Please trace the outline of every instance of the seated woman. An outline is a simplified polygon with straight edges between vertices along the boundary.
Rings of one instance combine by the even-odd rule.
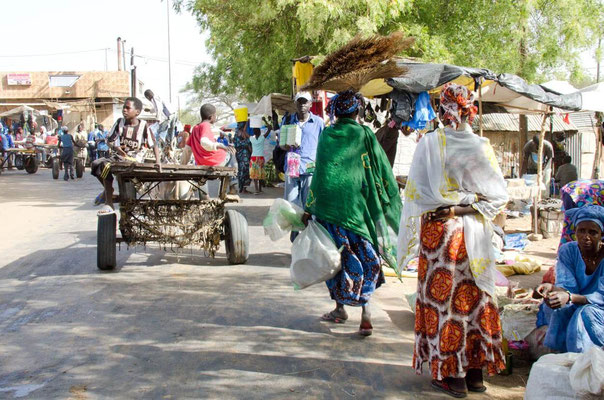
[[[590,205],[579,208],[570,209],[566,213],[574,225],[577,241],[569,242],[562,245],[559,250],[556,268],[556,284],[543,283],[535,291],[545,299],[538,316],[538,325],[548,325],[544,345],[556,351],[563,352],[584,352],[592,346],[604,346],[604,267],[602,263],[604,256],[604,246],[602,242],[604,230],[604,206]]]

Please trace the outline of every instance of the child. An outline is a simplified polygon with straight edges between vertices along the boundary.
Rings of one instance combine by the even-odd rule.
[[[252,155],[250,161],[250,177],[254,184],[255,194],[262,193],[262,185],[260,181],[265,179],[264,162],[265,162],[264,153],[264,143],[266,138],[270,133],[270,127],[263,136],[261,132],[260,128],[253,128],[254,135],[249,139],[252,145]]]
[[[113,177],[111,173],[111,163],[123,161],[143,162],[144,152],[144,146],[153,147],[156,160],[155,166],[161,170],[159,149],[154,137],[144,121],[137,118],[142,110],[142,104],[141,100],[135,97],[130,97],[125,100],[122,112],[124,118],[119,118],[115,123],[108,135],[107,140],[109,148],[113,153],[109,158],[100,158],[94,161],[91,165],[91,173],[104,185],[104,191],[99,194],[95,200],[95,205],[99,205],[104,201],[106,205],[113,208]]]
[[[68,182],[69,176],[71,179],[75,179],[73,165],[73,158],[74,154],[73,149],[73,138],[71,134],[69,134],[69,130],[67,126],[62,127],[63,134],[59,136],[58,141],[61,146],[61,160],[63,164],[64,170],[64,180]]]

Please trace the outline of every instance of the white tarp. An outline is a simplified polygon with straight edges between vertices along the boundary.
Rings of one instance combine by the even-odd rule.
[[[585,111],[595,111],[604,112],[604,81],[596,84],[592,85],[580,90],[579,91],[582,97],[582,109]]]
[[[39,115],[39,111],[31,107],[24,105],[21,106],[17,107],[7,111],[0,114],[0,117],[4,117],[15,118],[20,117],[23,113],[24,112],[33,112],[34,117]]]

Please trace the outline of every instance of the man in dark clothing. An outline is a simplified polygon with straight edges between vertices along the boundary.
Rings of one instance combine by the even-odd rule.
[[[63,164],[64,168],[64,180],[67,181],[71,176],[71,179],[75,179],[74,172],[73,164],[74,150],[74,140],[71,134],[69,134],[68,126],[63,126],[62,129],[63,133],[58,139],[59,143],[61,147],[61,160]]]

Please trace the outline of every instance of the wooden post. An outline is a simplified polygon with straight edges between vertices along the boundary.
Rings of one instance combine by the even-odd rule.
[[[537,162],[537,183],[538,187],[537,194],[534,198],[533,206],[534,210],[534,233],[537,234],[538,232],[538,204],[541,199],[541,191],[540,187],[543,174],[543,165],[542,161],[543,157],[543,152],[545,137],[545,129],[548,116],[548,112],[544,112],[542,121],[541,130],[539,137],[539,144]]]
[[[482,85],[480,85],[479,88],[479,127],[480,137],[483,137],[483,121],[482,117],[483,113],[482,102]]]
[[[524,162],[524,147],[529,139],[528,124],[528,120],[526,114],[519,114],[519,133],[520,137],[519,144],[519,155],[518,174],[519,178],[522,178],[522,170]]]
[[[602,151],[602,113],[596,113],[596,122],[597,126],[595,127],[596,137],[596,148],[594,156],[594,160],[592,172],[592,179],[600,179],[600,167]]]

